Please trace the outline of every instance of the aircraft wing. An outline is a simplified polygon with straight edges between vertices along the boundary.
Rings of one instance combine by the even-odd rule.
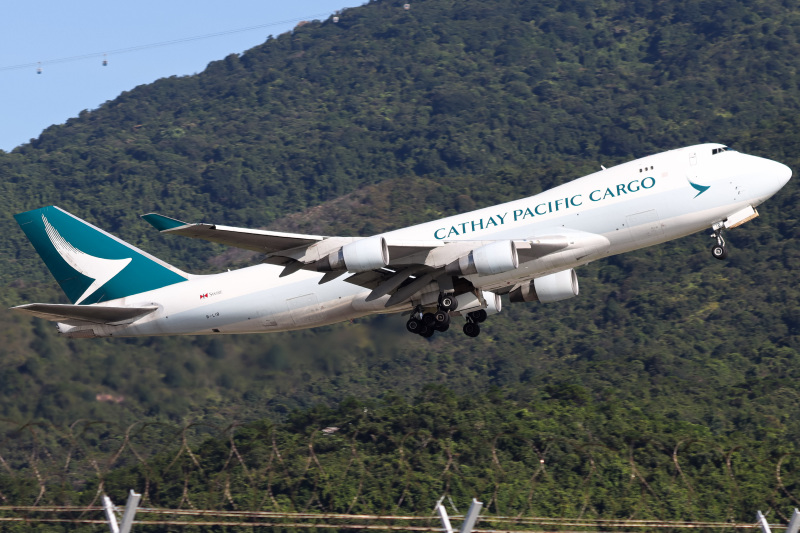
[[[33,303],[10,308],[14,310],[48,320],[63,323],[74,326],[97,324],[114,325],[121,325],[130,323],[158,309],[154,306],[140,307],[114,307],[94,305],[77,305]]]
[[[310,245],[317,243],[326,238],[322,236],[295,234],[234,227],[203,223],[187,223],[155,213],[142,215],[142,218],[158,229],[162,233],[180,235],[209,241],[239,248],[251,250],[267,254]]]
[[[288,233],[235,227],[204,223],[188,223],[155,213],[142,215],[143,219],[152,225],[162,233],[185,236],[263,253],[268,255],[264,262],[278,265],[293,266],[291,271],[295,271],[301,267],[295,264],[294,256],[301,255],[298,251],[326,240],[330,241],[332,247],[339,246],[357,239],[349,237],[333,237]],[[439,241],[398,241],[387,243],[391,257],[402,261],[419,254],[424,254],[445,244]],[[290,250],[299,253],[280,254]]]
[[[385,247],[389,260],[382,268],[364,271],[339,269],[327,272],[318,283],[326,283],[346,273],[350,274],[345,281],[371,290],[367,302],[390,294],[387,306],[403,302],[434,280],[447,276],[446,267],[473,251],[495,241],[397,240],[388,235],[369,238]],[[162,232],[197,238],[266,254],[263,262],[285,267],[280,276],[288,276],[302,269],[317,270],[320,262],[341,252],[345,246],[352,245],[361,239],[350,237],[329,237],[276,232],[200,223],[191,224],[150,212],[142,217]],[[513,245],[520,263],[531,261],[569,248],[590,251],[609,242],[605,237],[560,227],[545,229],[540,235],[514,241]]]

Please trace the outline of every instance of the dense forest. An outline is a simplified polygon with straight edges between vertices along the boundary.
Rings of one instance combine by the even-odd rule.
[[[446,495],[449,513],[462,513],[473,496],[485,502],[481,529],[531,529],[509,517],[562,517],[582,520],[617,518],[644,520],[675,520],[751,524],[755,509],[775,509],[771,522],[785,522],[800,493],[800,467],[793,443],[773,434],[757,440],[715,435],[710,428],[671,416],[664,416],[612,399],[596,401],[579,389],[564,391],[542,400],[520,392],[510,399],[497,388],[483,395],[458,396],[438,385],[428,385],[411,402],[391,393],[378,401],[347,398],[334,409],[322,407],[292,413],[284,423],[259,422],[214,428],[214,437],[191,449],[180,445],[183,432],[154,425],[137,425],[124,439],[104,435],[99,446],[91,447],[75,432],[86,448],[69,446],[35,463],[39,475],[49,480],[49,491],[40,502],[96,507],[101,492],[123,503],[131,486],[143,492],[141,518],[153,517],[148,508],[197,509],[431,517],[427,524],[438,526],[430,511],[439,498]],[[37,479],[1,470],[3,487],[14,486],[14,499],[34,501],[41,493]],[[72,487],[80,472],[68,459],[90,469],[87,451],[99,476],[78,491]],[[164,531],[139,526],[136,531]],[[0,510],[0,517],[16,515]],[[40,531],[58,530],[43,525]]]
[[[259,258],[218,246],[158,234],[137,217],[152,210],[184,220],[346,235],[364,235],[531,194],[629,158],[711,140],[800,169],[800,10],[794,1],[417,0],[406,10],[402,2],[381,0],[339,13],[339,20],[312,21],[248,51],[211,63],[203,73],[137,87],[0,157],[0,232],[2,303],[7,307],[33,301],[66,301],[10,215],[54,203],[186,270],[201,273],[251,264]],[[640,475],[657,495],[656,471],[674,480],[664,449],[688,437],[726,450],[748,449],[759,465],[773,465],[800,435],[800,295],[793,270],[800,265],[798,190],[795,179],[760,209],[761,217],[728,233],[732,256],[725,263],[711,259],[705,234],[594,263],[579,270],[581,297],[552,305],[507,304],[475,340],[450,332],[427,340],[406,334],[401,317],[387,316],[302,332],[256,336],[91,340],[60,339],[50,323],[0,311],[0,412],[11,473],[0,482],[2,495],[33,502],[37,492],[30,461],[17,450],[34,426],[44,435],[62,435],[77,420],[98,421],[83,434],[94,445],[123,435],[133,422],[169,425],[251,423],[249,432],[278,431],[287,439],[308,437],[305,428],[351,420],[339,403],[354,396],[380,411],[382,435],[395,442],[408,432],[402,418],[422,407],[429,385],[443,386],[467,412],[494,419],[483,441],[460,440],[464,454],[485,457],[486,443],[501,433],[526,435],[519,443],[509,436],[502,453],[530,469],[536,464],[518,456],[525,440],[564,439],[579,447],[614,438],[613,461],[626,461],[633,442],[662,442]],[[774,495],[758,504],[786,513],[790,498],[760,469],[734,499],[703,476],[699,460],[684,491],[703,493],[691,514],[682,503],[664,507],[661,518],[752,519],[749,494]],[[572,513],[560,503],[589,489],[566,479],[585,479],[587,455],[582,451],[556,468],[548,493],[565,492],[538,507],[497,498],[492,512]],[[429,510],[444,489],[436,472],[442,455],[422,460],[418,449],[420,479],[408,486],[415,496],[399,511]],[[592,478],[591,512],[604,517],[624,516],[631,510],[608,476]],[[496,485],[504,495],[513,475],[492,486],[488,469],[447,488],[462,498]],[[48,490],[46,501],[88,501],[94,494]],[[182,492],[174,488],[150,495],[160,506],[179,506]],[[210,433],[197,430],[192,442],[212,461],[220,441],[201,443]],[[302,509],[291,480],[284,480],[282,506]],[[332,462],[362,430],[351,429],[325,460]],[[568,425],[545,422],[573,416],[588,430]],[[130,485],[141,479],[133,468],[117,474]],[[367,441],[359,454],[386,458]],[[454,406],[440,415],[449,420],[460,412]],[[345,504],[330,501],[321,508],[342,510]],[[485,409],[468,401],[469,397],[487,399]],[[373,512],[395,509],[376,500]],[[415,433],[408,450],[426,440]],[[58,448],[61,436],[41,444]],[[309,427],[295,421],[318,416]]]

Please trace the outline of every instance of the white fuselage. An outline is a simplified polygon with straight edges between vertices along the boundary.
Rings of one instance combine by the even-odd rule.
[[[430,242],[524,240],[553,235],[567,236],[573,244],[565,250],[520,264],[517,269],[490,276],[465,276],[479,290],[499,290],[558,271],[573,268],[604,257],[638,249],[708,229],[748,206],[756,207],[780,189],[790,179],[791,169],[777,162],[732,151],[719,150],[722,145],[704,144],[657,154],[591,174],[530,197],[382,234],[389,241],[426,241]],[[193,276],[188,280],[153,291],[104,303],[110,306],[158,306],[159,310],[127,326],[95,326],[74,329],[93,329],[93,336],[120,336],[237,333],[283,331],[320,326],[377,313],[392,313],[411,309],[414,301],[386,308],[387,296],[366,303],[370,290],[345,281],[345,276],[320,285],[323,274],[304,270],[280,278],[283,267],[261,264],[247,268],[213,275]],[[73,329],[61,324],[62,333]]]

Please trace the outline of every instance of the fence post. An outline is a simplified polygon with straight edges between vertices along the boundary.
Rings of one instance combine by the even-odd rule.
[[[142,494],[138,494],[131,490],[130,491],[123,516],[121,525],[118,525],[115,513],[114,515],[115,508],[108,495],[103,495],[103,506],[110,529],[112,533],[130,533],[138,505]]]
[[[447,512],[445,508],[442,503],[444,496],[437,502],[436,510],[438,513],[444,529],[445,533],[453,533],[452,526]]]
[[[137,494],[131,488],[120,528],[120,533],[130,533],[134,517],[136,513],[139,502],[141,499],[141,494]]]
[[[478,501],[474,497],[473,499],[468,512],[465,518],[459,533],[471,533],[475,525],[479,515],[482,508],[483,503]]]
[[[795,508],[789,523],[787,527],[786,533],[798,533],[798,530],[800,530],[800,511],[796,508]]]
[[[111,533],[119,533],[119,529],[114,511],[114,506],[110,499],[107,495],[103,495],[102,500],[105,513],[107,521],[108,521]]]
[[[767,522],[765,517],[760,510],[758,511],[757,512],[757,520],[761,529],[762,533],[771,533],[771,531],[768,523]]]

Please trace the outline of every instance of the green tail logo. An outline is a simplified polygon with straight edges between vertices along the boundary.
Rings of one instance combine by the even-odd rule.
[[[67,296],[75,304],[89,304],[113,300],[156,289],[187,280],[189,275],[53,205],[15,215],[16,220]]]

